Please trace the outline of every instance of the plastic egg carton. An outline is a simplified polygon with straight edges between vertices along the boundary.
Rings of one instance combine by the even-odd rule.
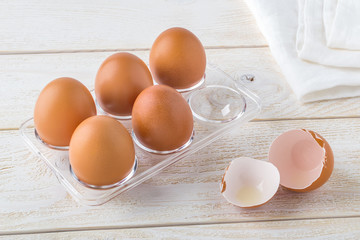
[[[208,64],[206,70],[203,83],[195,89],[182,93],[189,104],[194,116],[194,133],[192,141],[188,146],[175,152],[168,154],[160,154],[152,153],[138,146],[134,141],[137,160],[137,168],[134,174],[117,186],[107,189],[96,189],[86,186],[78,181],[72,174],[70,167],[68,156],[68,151],[51,149],[39,140],[36,135],[35,131],[33,118],[26,121],[21,125],[20,130],[22,137],[33,152],[42,159],[55,174],[59,181],[74,199],[85,205],[100,205],[110,200],[121,193],[131,189],[161,172],[162,170],[178,161],[189,156],[208,145],[232,130],[237,129],[243,124],[256,117],[260,112],[261,107],[258,97],[239,82],[237,82],[232,78],[214,65]],[[131,120],[119,120],[131,133]],[[104,114],[99,108],[97,114]]]

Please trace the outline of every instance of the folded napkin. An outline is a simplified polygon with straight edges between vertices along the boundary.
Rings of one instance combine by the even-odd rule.
[[[326,34],[327,46],[331,48],[354,50],[360,50],[360,0],[324,0],[324,6],[323,11],[324,25]]]
[[[334,40],[337,44],[341,44],[342,39],[346,42],[347,32],[354,33],[357,31],[350,31],[346,25],[338,26],[340,24],[338,20],[340,14],[336,8],[340,3],[336,4],[332,3],[335,1],[329,1],[331,6],[324,7],[324,0],[298,0],[299,7],[297,41],[296,48],[297,46],[298,55],[301,59],[310,61],[325,65],[341,67],[360,67],[360,51],[355,51],[339,49],[329,48],[327,44],[327,40],[326,35],[329,34],[329,39],[333,44]],[[324,25],[325,21],[327,24],[327,32]],[[333,21],[331,21],[331,17],[333,14]],[[360,41],[360,34],[357,39]],[[326,11],[330,11],[329,15]],[[340,37],[332,37],[335,35]],[[345,22],[340,23],[345,25]],[[324,16],[326,16],[326,22]],[[340,35],[342,32],[342,38]]]
[[[299,100],[306,102],[329,99],[358,96],[360,95],[360,69],[354,68],[350,68],[330,67],[301,60],[298,56],[296,48],[297,44],[296,40],[298,25],[298,13],[299,9],[297,0],[246,0],[256,19],[259,27],[268,42],[271,51],[275,59],[279,65],[285,77]]]

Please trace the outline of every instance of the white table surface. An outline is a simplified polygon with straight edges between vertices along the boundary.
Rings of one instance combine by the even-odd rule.
[[[360,98],[353,98],[304,104],[298,102],[273,59],[267,45],[246,5],[240,0],[217,1],[195,0],[152,0],[122,1],[118,0],[92,1],[87,0],[50,2],[40,0],[34,1],[15,0],[0,2],[0,206],[0,239],[141,239],[145,238],[160,239],[276,239],[280,238],[291,239],[360,239]],[[31,116],[37,96],[46,83],[60,76],[71,76],[81,81],[89,88],[93,87],[95,74],[100,63],[113,52],[128,51],[146,59],[153,41],[160,32],[172,26],[182,26],[194,32],[204,44],[208,58],[236,79],[245,73],[254,73],[256,80],[245,84],[262,98],[263,110],[259,117],[231,136],[226,136],[191,157],[177,163],[150,180],[101,206],[89,207],[80,205],[71,198],[45,164],[28,149],[20,137],[18,129],[20,124]],[[309,193],[291,193],[280,188],[277,195],[266,205],[255,209],[240,209],[226,202],[219,193],[219,184],[224,169],[233,157],[246,156],[266,160],[269,145],[274,138],[283,132],[295,128],[307,128],[318,132],[328,140],[335,154],[335,169],[329,181],[321,188]]]

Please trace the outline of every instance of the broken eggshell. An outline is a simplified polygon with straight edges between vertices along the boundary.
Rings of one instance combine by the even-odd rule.
[[[277,137],[270,146],[269,155],[269,162],[273,163],[278,168],[281,177],[280,184],[287,189],[298,192],[307,192],[315,189],[323,185],[329,178],[333,170],[334,164],[334,158],[332,150],[327,141],[320,135],[314,131],[302,129],[296,129],[284,133]]]
[[[245,208],[256,207],[263,205],[271,199],[276,193],[279,186],[280,180],[279,170],[271,163],[246,157],[240,157],[232,161],[226,169],[221,182],[221,193],[227,201],[237,206]]]

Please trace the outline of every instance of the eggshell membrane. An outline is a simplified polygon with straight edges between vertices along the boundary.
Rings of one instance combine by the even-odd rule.
[[[71,139],[69,150],[69,156],[70,164],[74,173],[79,180],[85,183],[96,186],[103,186],[115,184],[128,176],[133,170],[135,158],[135,152],[132,138],[124,126],[119,122],[108,116],[94,116],[83,121],[76,129]]]
[[[188,142],[192,135],[193,131],[193,118],[191,110],[185,99],[173,88],[163,85],[156,85],[146,89],[139,95],[134,104],[132,115],[132,127],[138,141],[146,147],[158,151],[168,151],[176,149]]]
[[[282,186],[291,190],[299,192],[305,192],[313,190],[323,185],[330,178],[334,165],[334,157],[330,146],[326,140],[320,135],[312,131],[303,129],[301,129],[288,131],[277,137],[271,145],[269,152],[269,161],[273,163],[279,170],[281,178],[280,183]]]
[[[122,116],[127,116],[131,115],[133,105],[136,98],[140,93],[143,90],[148,87],[153,85],[153,82],[151,74],[147,66],[141,59],[134,55],[126,52],[120,52],[112,55],[105,60],[100,67],[97,73],[95,83],[95,92],[98,103],[104,111],[113,115]]]
[[[192,87],[202,80],[204,76],[206,65],[206,57],[204,48],[200,41],[193,33],[188,30],[183,28],[175,27],[176,28],[171,28],[161,33],[155,41],[152,46],[150,54],[150,67],[155,80],[158,83],[167,85],[177,89],[186,89]]]
[[[221,192],[227,201],[237,206],[245,208],[257,207],[262,205],[269,201],[275,194],[279,186],[280,176],[276,167],[271,163],[246,157],[240,157],[232,161],[227,168],[224,173],[221,185]]]
[[[81,122],[89,117],[96,115],[96,106],[89,90],[80,82],[72,78],[64,77],[54,80],[45,86],[45,87],[41,92],[37,100],[34,111],[34,118],[35,128],[42,141],[53,146],[63,147],[69,145],[71,137],[75,129]]]

